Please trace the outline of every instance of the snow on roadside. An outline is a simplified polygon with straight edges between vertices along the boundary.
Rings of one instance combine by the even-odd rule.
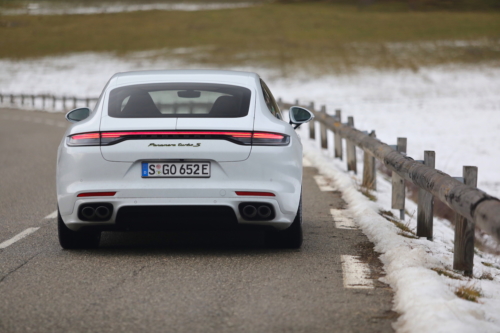
[[[400,229],[380,215],[379,211],[391,211],[391,184],[379,174],[377,178],[377,190],[372,193],[377,197],[376,202],[370,200],[358,191],[361,180],[351,172],[347,172],[344,163],[332,158],[326,150],[321,150],[316,142],[305,138],[306,129],[302,129],[301,134],[304,147],[304,156],[324,175],[332,180],[334,184],[342,193],[344,200],[349,204],[347,208],[363,231],[375,245],[375,251],[381,253],[380,258],[384,265],[386,276],[380,280],[391,285],[395,293],[393,310],[401,315],[393,325],[397,332],[500,332],[500,258],[479,252],[474,256],[474,278],[469,279],[452,270],[453,256],[453,231],[449,221],[434,219],[434,241],[404,237]],[[477,304],[457,297],[454,292],[460,286],[473,286],[479,289],[483,295]],[[412,230],[416,230],[416,204],[408,200],[406,206],[411,216],[407,216],[405,224]],[[454,279],[441,275],[431,269],[442,270],[459,279]],[[392,210],[394,216],[399,216],[399,211]],[[357,168],[362,171],[362,163]],[[494,280],[489,280],[484,277],[490,277]]]
[[[106,3],[106,2],[91,6],[87,5],[74,4],[66,5],[63,3],[56,4],[43,3],[29,3],[25,8],[9,9],[5,9],[0,12],[5,15],[79,15],[102,14],[141,11],[161,10],[164,11],[193,11],[214,10],[243,8],[252,6],[256,4],[249,2],[225,3],[173,3],[145,3],[141,4],[119,3]]]
[[[417,73],[408,70],[382,71],[371,69],[360,69],[354,73],[313,77],[299,72],[289,73],[287,78],[280,77],[279,71],[254,65],[245,67],[222,67],[228,69],[256,71],[265,79],[275,95],[287,101],[298,99],[305,104],[314,101],[316,105],[325,104],[329,113],[338,108],[342,109],[344,122],[347,116],[354,116],[356,127],[365,130],[376,130],[378,138],[389,144],[395,144],[398,136],[408,138],[408,154],[416,159],[423,159],[423,150],[436,150],[436,168],[454,176],[461,176],[463,164],[478,166],[478,187],[491,195],[500,197],[500,175],[498,167],[500,163],[500,68],[483,66],[442,67],[422,68]],[[207,64],[186,63],[181,60],[184,55],[203,53],[203,49],[177,49],[135,53],[125,57],[118,57],[110,53],[84,53],[19,61],[0,59],[0,93],[49,94],[83,97],[96,97],[113,73],[134,70],[192,68],[207,68]]]

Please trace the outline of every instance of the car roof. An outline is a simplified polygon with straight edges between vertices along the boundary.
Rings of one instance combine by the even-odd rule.
[[[216,83],[221,83],[248,86],[254,86],[255,84],[260,78],[256,73],[240,71],[220,70],[151,70],[147,71],[137,71],[118,73],[113,76],[115,83],[112,87],[124,86],[134,84],[156,83],[165,82],[193,82]]]

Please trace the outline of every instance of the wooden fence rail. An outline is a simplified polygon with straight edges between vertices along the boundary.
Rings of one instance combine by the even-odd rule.
[[[454,269],[461,270],[468,276],[472,276],[474,248],[474,229],[475,225],[500,241],[500,200],[476,188],[477,180],[477,167],[464,166],[464,175],[458,179],[434,168],[435,162],[435,154],[432,150],[424,152],[424,161],[416,161],[406,155],[406,138],[398,138],[398,144],[392,146],[382,142],[376,138],[375,132],[368,133],[354,128],[354,117],[348,117],[348,123],[341,123],[341,110],[335,110],[335,116],[328,115],[324,105],[320,111],[315,110],[313,102],[307,108],[315,115],[315,119],[309,123],[309,135],[312,140],[316,138],[315,122],[319,122],[319,133],[322,148],[328,149],[327,129],[334,133],[334,144],[333,151],[336,158],[343,159],[342,140],[346,140],[346,155],[347,169],[357,173],[356,146],[364,151],[363,186],[369,189],[376,189],[376,176],[375,159],[381,161],[393,174],[392,208],[400,210],[401,214],[400,218],[404,220],[405,180],[419,187],[419,197],[417,219],[417,236],[433,240],[433,202],[436,197],[447,205],[457,214],[455,236]],[[91,107],[98,98],[83,98],[48,95],[0,94],[0,106],[24,107],[63,112],[78,107]],[[280,101],[281,106],[287,108],[293,105]],[[300,105],[297,99],[294,105]]]
[[[10,94],[0,93],[0,105],[5,106],[27,108],[48,111],[56,111],[65,112],[78,107],[92,107],[96,102],[98,98],[83,98],[62,96],[48,95],[44,94],[40,95]]]
[[[433,240],[432,211],[434,197],[439,199],[447,205],[458,215],[455,236],[454,269],[461,270],[468,276],[472,276],[474,248],[474,229],[475,225],[492,236],[500,242],[500,200],[476,188],[477,176],[477,167],[464,167],[464,183],[435,168],[435,153],[431,151],[425,151],[425,161],[416,161],[406,155],[406,138],[398,138],[398,145],[391,146],[376,139],[374,131],[369,134],[354,128],[354,119],[348,117],[348,123],[341,123],[341,112],[337,109],[335,116],[328,115],[324,106],[320,111],[314,110],[312,103],[310,106],[315,118],[309,125],[311,138],[315,139],[314,122],[320,122],[320,128],[326,128],[334,133],[334,156],[342,159],[342,139],[346,140],[347,164],[347,169],[356,172],[356,153],[352,151],[357,147],[363,150],[365,155],[364,161],[365,165],[363,173],[363,186],[374,190],[376,186],[374,162],[372,158],[379,160],[393,173],[393,209],[400,209],[404,219],[404,180],[408,181],[416,185],[422,191],[419,195],[417,226],[417,235]],[[291,104],[284,103],[280,100],[282,107],[289,108]]]

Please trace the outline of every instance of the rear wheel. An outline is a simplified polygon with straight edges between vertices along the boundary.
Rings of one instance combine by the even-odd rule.
[[[302,220],[302,200],[300,200],[298,210],[295,218],[293,222],[290,227],[285,230],[281,231],[275,231],[268,234],[267,240],[269,245],[275,247],[297,249],[301,247],[303,241]]]
[[[63,221],[58,210],[58,230],[59,242],[62,248],[67,249],[74,249],[93,248],[98,247],[100,241],[101,235],[101,231],[73,231],[68,228]]]

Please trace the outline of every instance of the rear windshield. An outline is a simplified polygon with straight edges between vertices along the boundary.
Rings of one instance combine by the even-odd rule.
[[[114,89],[110,93],[108,108],[108,116],[122,118],[152,118],[173,117],[177,118],[184,117],[215,117],[226,118],[243,117],[248,114],[250,101],[251,91],[244,87],[220,84],[194,83],[163,83],[159,84],[148,84],[127,86]]]

